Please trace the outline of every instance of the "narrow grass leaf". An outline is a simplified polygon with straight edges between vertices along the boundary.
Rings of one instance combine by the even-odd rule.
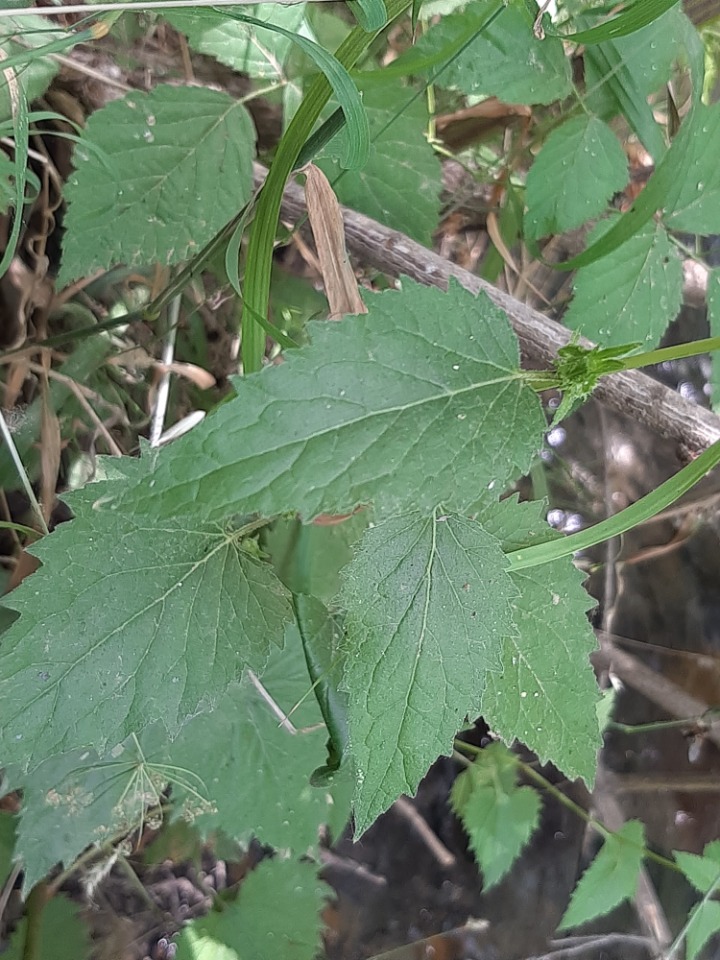
[[[635,0],[616,16],[594,27],[562,35],[563,40],[570,41],[580,44],[594,44],[630,35],[641,29],[661,17],[666,11],[679,4],[679,0]]]
[[[262,21],[244,14],[228,10],[225,16],[270,32],[277,33],[295,43],[316,65],[326,78],[345,116],[348,140],[346,153],[343,158],[343,166],[349,169],[359,169],[366,163],[369,152],[369,128],[367,119],[358,90],[343,64],[332,54],[315,42],[299,33],[290,31],[277,24]]]
[[[329,80],[323,74],[315,80],[308,90],[282,138],[260,195],[256,217],[250,230],[246,261],[246,283],[244,293],[245,304],[250,308],[250,318],[256,314],[267,317],[274,242],[282,198],[287,180],[319,119],[332,91]],[[262,327],[256,321],[250,320],[243,324],[242,359],[245,374],[257,371],[262,367],[265,343]],[[375,36],[357,27],[337,49],[336,61],[348,70],[355,64]],[[410,4],[413,0],[387,0],[388,17],[391,21]]]
[[[720,441],[717,441],[671,478],[630,506],[605,520],[575,534],[558,539],[512,550],[508,555],[508,569],[514,572],[547,563],[575,553],[622,534],[664,510],[689,490],[720,462]]]
[[[14,212],[12,226],[0,264],[0,278],[6,274],[15,255],[22,225],[27,177],[27,169],[29,141],[29,122],[28,103],[25,88],[11,67],[4,72],[10,90],[13,103],[13,130],[15,149],[12,175],[14,179]],[[0,60],[0,71],[3,64]]]
[[[585,55],[589,75],[596,73],[603,77],[604,92],[607,97],[611,97],[617,106],[613,113],[621,112],[656,164],[664,154],[666,147],[663,132],[656,121],[651,107],[642,91],[637,84],[635,76],[626,64],[622,55],[616,48],[614,42],[607,42],[599,46],[587,48]]]
[[[14,70],[21,79],[28,102],[32,102],[44,93],[59,68],[59,64],[48,55],[53,52],[66,51],[84,37],[79,35],[69,35],[64,31],[56,29],[50,21],[43,17],[32,14],[28,16],[4,17],[0,22],[0,69]],[[14,116],[12,85],[5,76],[4,82],[0,82],[0,122]]]
[[[383,0],[350,0],[348,7],[353,13],[358,23],[365,31],[369,32],[381,29],[386,25],[388,19],[387,15],[387,11]]]
[[[709,327],[709,333],[711,337],[720,337],[720,270],[709,271],[707,283],[707,311]],[[720,408],[720,353],[714,351],[711,355],[711,370],[710,383],[712,391],[711,396],[712,407],[717,413]]]
[[[709,939],[720,931],[720,904],[715,900],[704,900],[691,911],[688,921],[686,936],[686,960],[696,960]]]

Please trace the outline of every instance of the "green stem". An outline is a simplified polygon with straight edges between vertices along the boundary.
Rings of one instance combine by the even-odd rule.
[[[512,551],[507,554],[509,573],[551,562],[622,534],[651,518],[668,507],[689,490],[720,462],[720,441],[716,441],[693,461],[650,493],[622,511],[587,529],[567,537]]]
[[[699,919],[701,915],[701,907],[713,897],[720,887],[720,876],[719,874],[710,887],[705,893],[701,901],[689,916],[687,921],[673,942],[666,956],[666,960],[674,960],[675,957],[680,955],[680,949],[687,936],[690,929]]]
[[[554,797],[559,803],[567,808],[599,833],[605,839],[613,836],[613,832],[592,816],[582,807],[569,797],[561,790],[549,781],[531,765],[524,762],[517,755],[512,754],[517,766],[527,778],[533,780],[540,788]],[[643,846],[643,852],[644,856],[663,866],[676,872],[682,872],[675,862]],[[454,744],[457,751],[465,751],[475,755],[480,755],[484,749],[457,739]]]
[[[271,275],[272,256],[284,187],[295,166],[300,153],[331,94],[330,84],[324,76],[319,76],[312,85],[284,135],[259,197],[256,214],[249,236],[246,263],[246,277],[245,302],[249,309],[243,320],[242,356],[244,372],[249,373],[260,369],[264,352],[265,332],[260,324],[251,319],[254,314],[267,317]],[[355,64],[380,31],[369,33],[357,27],[339,47],[335,55],[342,66],[349,69]],[[387,0],[388,23],[392,21],[411,5],[412,0]]]
[[[720,337],[711,337],[691,342],[662,348],[621,359],[624,370],[635,369],[650,365],[654,365],[664,362],[692,357],[720,349]]]

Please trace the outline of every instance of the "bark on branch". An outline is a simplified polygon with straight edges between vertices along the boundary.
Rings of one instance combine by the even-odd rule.
[[[473,274],[446,260],[400,233],[356,212],[343,208],[347,250],[360,261],[394,277],[407,276],[420,283],[445,289],[450,277],[455,277],[463,287],[474,293],[483,291],[506,312],[518,337],[525,361],[534,367],[549,368],[559,348],[568,342],[571,331]],[[627,371],[602,378],[593,395],[607,407],[636,419],[661,436],[677,442],[682,454],[698,453],[720,438],[720,418],[709,411],[691,403],[678,394],[639,371]],[[305,214],[304,190],[292,181],[285,191],[282,208],[282,219],[295,222]],[[266,173],[265,168],[255,164],[255,184],[262,182]]]

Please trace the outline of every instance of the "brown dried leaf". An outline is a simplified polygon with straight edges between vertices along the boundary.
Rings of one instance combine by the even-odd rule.
[[[302,170],[306,177],[305,190],[308,213],[318,252],[325,289],[330,308],[329,319],[338,319],[345,315],[365,314],[367,310],[360,296],[357,282],[346,252],[344,226],[340,205],[324,173],[312,163]]]

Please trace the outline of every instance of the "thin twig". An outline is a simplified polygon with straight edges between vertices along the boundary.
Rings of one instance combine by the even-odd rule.
[[[455,865],[456,858],[431,829],[426,821],[411,803],[404,797],[399,797],[392,806],[391,810],[403,817],[414,832],[444,869],[449,869]]]
[[[23,868],[22,861],[14,863],[10,874],[0,894],[0,924],[16,882]]]
[[[177,295],[171,303],[169,311],[169,325],[166,335],[162,356],[162,362],[164,369],[158,385],[150,432],[150,447],[158,447],[163,433],[164,423],[167,410],[171,377],[171,366],[173,361],[181,301],[181,296]]]
[[[0,409],[0,432],[16,468],[22,486],[26,493],[42,533],[48,535],[49,531],[41,508],[19,454],[6,421],[4,414]]]

